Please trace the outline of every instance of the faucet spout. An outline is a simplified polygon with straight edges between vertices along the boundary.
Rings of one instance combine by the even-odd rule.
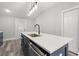
[[[40,34],[40,25],[39,24],[35,24],[34,27],[38,26],[38,34]]]

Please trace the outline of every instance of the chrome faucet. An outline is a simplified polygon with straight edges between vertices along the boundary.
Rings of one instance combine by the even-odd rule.
[[[39,24],[35,24],[34,27],[38,26],[38,34],[40,34],[40,25]]]

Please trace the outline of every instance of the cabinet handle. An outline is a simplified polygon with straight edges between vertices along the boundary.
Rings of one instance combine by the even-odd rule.
[[[45,54],[37,48],[34,44],[30,43],[29,45],[35,53],[39,56],[45,56]],[[32,46],[33,46],[33,47],[32,48]],[[34,50],[34,48],[35,48],[35,49]],[[37,51],[36,52],[36,50],[37,50]]]
[[[33,48],[31,45],[31,43],[29,43],[30,48],[39,56],[40,56]]]

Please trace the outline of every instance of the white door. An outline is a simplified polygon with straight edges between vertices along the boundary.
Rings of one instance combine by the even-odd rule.
[[[69,44],[69,50],[75,53],[78,53],[78,9],[73,9],[75,10],[69,10],[71,11],[64,12],[63,17],[63,36],[68,37],[74,38],[73,39]]]

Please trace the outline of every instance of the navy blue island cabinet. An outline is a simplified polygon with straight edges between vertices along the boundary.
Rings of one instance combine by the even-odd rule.
[[[47,52],[46,50],[42,48],[34,42],[29,39],[28,37],[23,34],[21,34],[21,46],[25,57],[26,56],[67,56],[68,54],[68,44],[65,45],[61,47],[55,51],[51,53]],[[52,44],[51,47],[52,49]]]
[[[3,33],[4,32],[0,31],[0,46],[2,46],[3,42]]]

